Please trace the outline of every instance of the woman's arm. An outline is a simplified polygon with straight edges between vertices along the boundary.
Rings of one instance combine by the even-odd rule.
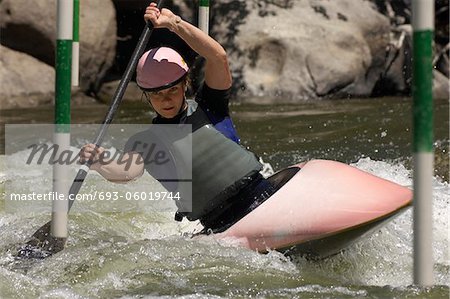
[[[157,7],[156,3],[151,3],[147,8],[144,17],[145,20],[152,22],[155,28],[167,28],[178,35],[180,37],[195,51],[200,55],[205,58],[205,81],[208,86],[214,89],[223,90],[227,89],[231,87],[232,81],[227,55],[224,49],[219,43],[196,27],[187,22],[183,21],[180,17],[174,14],[169,9],[163,9],[160,11]]]
[[[93,144],[87,144],[80,150],[80,162],[83,163],[92,158],[94,162],[89,169],[96,171],[109,181],[117,183],[126,183],[141,177],[144,171],[144,166],[142,158],[139,154],[135,152],[125,153],[117,159],[108,158],[105,149],[101,147],[97,147]]]

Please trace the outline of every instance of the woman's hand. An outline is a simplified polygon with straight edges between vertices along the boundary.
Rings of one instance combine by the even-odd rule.
[[[166,28],[173,32],[183,39],[195,52],[206,59],[204,74],[205,82],[210,88],[221,90],[225,90],[231,87],[232,83],[231,73],[229,67],[227,54],[224,48],[216,41],[208,35],[188,22],[184,22],[181,18],[169,10],[165,9],[159,10],[156,3],[152,2],[146,9],[144,19],[152,23],[155,28]]]
[[[178,16],[168,9],[163,8],[162,10],[159,10],[156,3],[152,2],[146,9],[144,16],[144,20],[151,22],[155,28],[167,28],[172,31],[173,26],[176,24]]]
[[[87,162],[88,160],[92,160],[93,164],[98,161],[105,150],[103,147],[98,147],[97,148],[95,144],[85,144],[81,149],[79,154],[80,158],[79,157],[79,162],[83,164]]]
[[[94,162],[89,168],[96,171],[109,181],[117,183],[126,183],[139,177],[143,174],[144,170],[143,158],[137,153],[125,153],[123,157],[118,157],[122,161],[120,163],[109,156],[110,152],[106,151],[103,147],[96,147],[95,144],[86,144],[81,149],[79,155],[79,163],[85,163],[90,160]]]

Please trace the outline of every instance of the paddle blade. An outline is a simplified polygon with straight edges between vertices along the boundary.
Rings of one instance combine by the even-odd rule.
[[[16,256],[19,258],[31,258],[42,259],[54,254],[64,249],[67,239],[68,238],[58,238],[52,237],[50,232],[51,226],[51,221],[49,221],[35,232],[32,236],[30,240],[24,245],[20,247]]]

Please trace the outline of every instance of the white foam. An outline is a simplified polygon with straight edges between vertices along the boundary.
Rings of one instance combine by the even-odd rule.
[[[185,275],[192,278],[197,276],[188,273],[206,273],[210,275],[237,275],[241,272],[249,277],[280,277],[280,281],[292,282],[293,288],[279,289],[282,295],[309,292],[324,294],[341,294],[345,296],[365,296],[364,285],[404,287],[412,284],[412,214],[410,210],[402,214],[369,238],[357,243],[341,254],[319,262],[308,261],[300,257],[292,260],[275,251],[265,255],[209,238],[197,240],[181,235],[197,231],[202,228],[198,222],[174,222],[172,213],[157,210],[149,204],[138,210],[119,206],[120,213],[108,213],[89,211],[89,205],[79,205],[86,210],[71,214],[69,245],[62,253],[47,259],[42,263],[33,265],[24,279],[25,294],[41,294],[43,298],[55,296],[74,298],[87,294],[94,296],[96,285],[101,285],[110,290],[126,290],[140,284],[136,274],[149,275],[154,268],[168,277],[176,277],[182,286],[186,281]],[[448,284],[450,264],[448,253],[449,185],[436,179],[434,183],[434,213],[435,225],[433,237],[437,284]],[[43,224],[49,216],[25,217],[0,211],[0,226],[1,230],[0,249],[2,253],[0,275],[7,277],[13,262],[8,251],[11,245],[22,243],[25,235],[33,233],[33,228]],[[411,172],[403,164],[372,160],[366,157],[353,165],[358,168],[403,185],[412,186]],[[110,184],[99,176],[90,176],[83,187],[89,192],[109,188]],[[7,179],[17,178],[28,183],[34,182],[34,176],[18,171]],[[139,187],[140,181],[120,186],[126,190],[133,190]],[[63,282],[69,279],[75,281],[74,288],[65,288]],[[14,294],[19,294],[12,281],[8,286]],[[331,281],[335,287],[321,285],[323,281]],[[32,282],[35,276],[40,277],[38,286]],[[359,288],[346,288],[345,285],[359,285]],[[17,273],[16,281],[22,280],[21,276]],[[81,294],[77,291],[81,289],[86,289]],[[300,286],[305,280],[308,285]]]

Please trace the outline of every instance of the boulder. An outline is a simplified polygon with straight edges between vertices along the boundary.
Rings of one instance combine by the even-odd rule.
[[[36,0],[32,2],[23,0],[1,0],[0,5],[0,29],[2,33],[1,44],[15,50],[23,52],[36,58],[54,67],[55,57],[56,33],[56,1],[48,0]],[[94,1],[81,1],[80,8],[80,81],[81,89],[85,91],[96,87],[105,75],[106,71],[110,68],[114,60],[116,43],[116,29],[115,10],[113,4],[110,0],[98,0]]]
[[[391,30],[390,41],[387,50],[385,64],[385,68],[373,91],[373,96],[398,95],[411,95],[412,73],[412,30],[412,25],[401,25]]]
[[[436,99],[449,99],[450,95],[449,93],[450,87],[449,79],[443,74],[436,70],[433,70],[433,98]]]
[[[412,6],[412,0],[369,0],[376,6],[380,13],[387,16],[390,20],[393,27],[394,27],[406,24],[411,24]],[[444,46],[449,43],[449,0],[434,0],[435,14],[435,32],[434,37],[437,44]]]
[[[370,0],[382,14],[390,18],[391,26],[391,39],[388,49],[386,63],[386,68],[374,91],[374,95],[411,95],[412,68],[412,41],[413,29],[411,25],[411,0],[400,0],[396,1],[386,0]],[[442,97],[448,94],[448,87],[444,87],[443,75],[449,78],[449,0],[435,0],[435,24],[433,57],[434,69],[434,94],[438,97]]]
[[[439,47],[439,45],[436,45],[434,60],[436,63],[435,65],[436,69],[448,77],[450,77],[449,75],[450,67],[449,58],[450,44],[448,44],[444,47]]]
[[[97,98],[101,103],[111,104],[114,95],[119,85],[120,80],[115,80],[113,81],[107,82],[103,84],[100,90],[97,94]],[[122,99],[123,102],[134,102],[144,100],[142,91],[139,88],[135,82],[130,82],[127,87]]]
[[[43,104],[48,104],[52,102],[54,98],[54,87],[55,73],[54,68],[40,61],[33,57],[23,53],[12,50],[0,45],[0,86],[3,86],[0,90],[0,108],[5,109],[23,107],[34,107]]]
[[[331,97],[354,96],[370,96],[374,86],[384,68],[385,52],[389,39],[390,21],[378,12],[371,2],[361,1],[356,5],[354,0],[328,1],[304,0],[295,1],[289,0],[248,2],[231,1],[215,2],[213,10],[217,13],[229,11],[225,19],[215,21],[213,34],[225,47],[230,55],[230,62],[234,77],[241,81],[237,93],[249,96],[277,96],[281,100],[292,100]]]
[[[411,96],[413,71],[412,66],[413,62],[412,47],[413,49],[412,39],[413,29],[409,24],[398,26],[391,31],[391,41],[388,48],[387,57],[385,65],[385,69],[373,92],[375,96],[394,95],[398,95]],[[446,48],[439,50],[439,46],[435,46],[440,53],[434,59],[436,63],[433,72],[433,97],[438,99],[443,98],[448,98],[449,94],[448,63],[448,53],[446,53]]]

